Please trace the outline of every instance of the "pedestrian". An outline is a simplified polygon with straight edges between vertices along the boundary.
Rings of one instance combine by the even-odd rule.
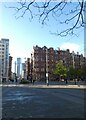
[[[76,84],[77,79],[75,77],[74,81],[75,79],[75,86]]]
[[[30,80],[32,84],[32,76],[30,76]]]
[[[67,82],[68,84],[67,77],[64,78],[66,82],[67,85]]]
[[[17,75],[16,77],[16,84],[17,82]]]
[[[33,80],[33,86],[35,81],[36,80]]]
[[[67,81],[67,77],[66,80],[66,85],[68,82]]]

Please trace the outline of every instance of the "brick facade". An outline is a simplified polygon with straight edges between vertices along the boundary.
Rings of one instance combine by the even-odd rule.
[[[55,48],[49,47],[51,48],[47,48],[45,45],[44,47],[34,46],[33,49],[33,51],[31,55],[31,73],[33,77],[33,79],[37,80],[39,79],[43,80],[41,79],[45,80],[46,78],[46,48],[47,50],[47,61],[48,71],[48,75],[49,79],[53,79],[53,70],[55,69],[56,63],[58,63],[59,60],[62,60],[66,68],[67,66],[67,68],[74,67],[75,69],[84,68],[82,67],[86,66],[86,58],[82,56],[84,55],[81,54],[80,56],[79,53],[75,54],[74,52],[70,53],[69,49],[65,50],[59,50],[61,49],[55,50],[53,49]]]

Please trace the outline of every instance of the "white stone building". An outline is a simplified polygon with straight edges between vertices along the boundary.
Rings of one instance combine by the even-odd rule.
[[[17,77],[20,78],[21,76],[21,58],[17,58],[17,65],[16,63],[17,67]]]
[[[8,76],[9,62],[9,39],[1,39],[0,42],[0,81],[3,81],[1,80],[6,81],[8,80]]]

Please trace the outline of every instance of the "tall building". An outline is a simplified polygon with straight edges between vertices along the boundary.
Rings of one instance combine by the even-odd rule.
[[[46,63],[44,62],[46,62],[45,58],[46,60],[46,47],[45,46],[42,48],[38,46],[34,46],[33,49],[33,51],[31,55],[31,75],[34,77],[32,78],[37,80],[38,79],[45,79],[46,75],[46,70],[45,72],[46,65],[45,67]]]
[[[10,81],[12,78],[12,56],[9,56],[9,68],[8,75]]]
[[[27,58],[26,63],[26,78],[29,79],[30,77],[30,66],[31,68],[30,58]]]
[[[26,63],[22,63],[22,64],[21,77],[22,79],[26,79]]]
[[[17,58],[17,77],[20,78],[21,76],[21,58]]]
[[[7,81],[8,80],[8,76],[9,64],[9,39],[1,39],[0,42],[0,69],[1,73],[0,71],[1,76],[0,74],[1,78],[0,77],[1,81]]]
[[[47,48],[45,45],[44,47],[34,46],[33,49],[33,51],[31,55],[31,66],[30,68],[31,74],[33,78],[33,79],[37,80],[39,79],[43,80],[41,79],[45,80],[47,75],[46,73],[48,73],[48,77],[49,79],[53,79],[53,72],[57,63],[61,60],[62,61],[63,61],[64,66],[68,68],[72,67],[76,69],[83,68],[85,65],[86,67],[86,58],[82,56],[84,55],[81,54],[80,56],[79,53],[75,54],[74,51],[71,53],[70,53],[69,49],[65,50],[59,50],[61,49],[55,50],[53,49],[55,48],[49,47],[51,48]],[[46,51],[47,49],[47,53]]]
[[[46,74],[48,71],[48,75],[49,79],[52,79],[53,75],[52,74],[56,64],[58,60],[58,58],[57,53],[58,55],[57,51],[55,51],[52,47],[48,48],[46,46],[42,47],[42,48],[38,46],[34,46],[33,49],[33,51],[31,55],[32,67],[31,66],[32,71],[31,69],[32,73],[33,79],[39,79],[43,80],[41,79],[45,80],[46,78]],[[46,51],[47,49],[47,53]]]

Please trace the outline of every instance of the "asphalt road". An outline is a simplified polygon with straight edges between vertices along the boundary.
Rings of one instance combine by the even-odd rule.
[[[3,86],[2,89],[2,118],[84,118],[84,89],[82,89],[76,88],[78,89],[72,88],[33,88],[26,86]]]

